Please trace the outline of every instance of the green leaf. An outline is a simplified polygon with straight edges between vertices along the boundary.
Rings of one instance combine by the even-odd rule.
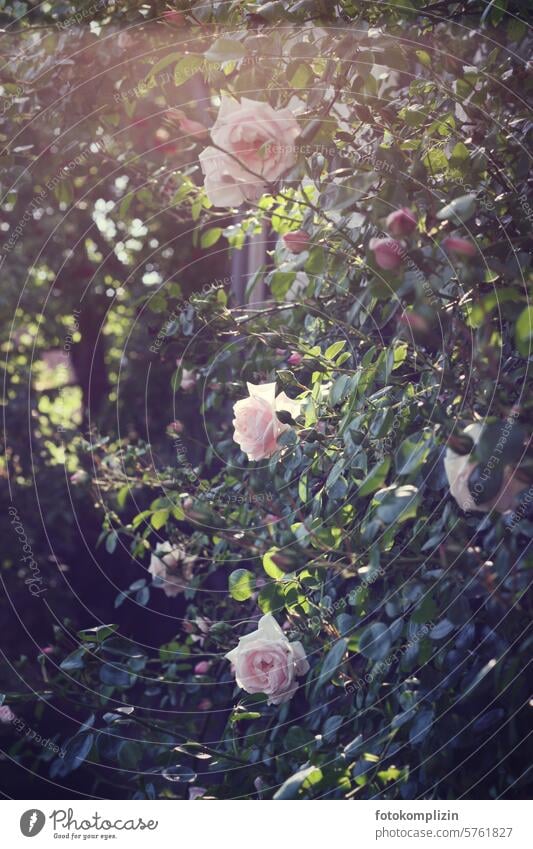
[[[327,348],[324,354],[324,357],[329,360],[334,360],[337,355],[342,351],[346,344],[346,340],[341,340],[334,343]]]
[[[420,745],[423,741],[431,729],[433,722],[434,713],[432,709],[426,708],[417,713],[409,731],[409,740],[412,745]]]
[[[211,62],[223,62],[240,60],[246,56],[247,51],[243,44],[238,41],[224,37],[219,37],[204,54],[205,58]]]
[[[237,569],[230,574],[228,582],[230,596],[237,601],[244,601],[251,597],[254,591],[255,583],[255,578],[252,572],[246,569]]]
[[[285,607],[285,602],[284,585],[278,582],[274,582],[262,588],[258,597],[258,605],[261,611],[264,613],[270,612],[275,613],[282,611]]]
[[[128,688],[133,684],[136,676],[133,675],[127,670],[115,665],[105,663],[100,668],[99,673],[100,681],[104,684],[115,687]]]
[[[215,228],[211,228],[202,234],[200,241],[201,248],[208,248],[214,245],[220,238],[223,232],[222,228],[218,227],[213,227]]]
[[[346,461],[344,457],[341,457],[333,466],[330,472],[326,481],[325,488],[326,493],[328,493],[339,479],[341,475],[344,470]]]
[[[66,657],[61,663],[60,667],[63,671],[67,671],[69,672],[75,670],[84,668],[84,661],[87,649],[83,647],[77,649]]]
[[[105,548],[108,553],[113,554],[116,548],[118,541],[119,537],[116,531],[111,531],[107,536],[105,542]]]
[[[270,289],[273,296],[276,300],[283,300],[285,297],[296,277],[296,272],[291,272],[275,271],[270,278]]]
[[[420,63],[427,67],[431,67],[431,58],[429,54],[425,51],[420,49],[415,51],[417,57]]]
[[[323,662],[316,686],[318,690],[325,684],[330,682],[337,669],[342,662],[347,648],[348,641],[342,638],[330,649]]]
[[[153,86],[155,83],[155,78],[159,73],[170,65],[179,62],[182,58],[182,54],[177,52],[167,55],[154,65],[151,68],[145,80],[145,84]]]
[[[388,627],[382,623],[374,623],[366,628],[361,634],[358,647],[361,654],[370,659],[376,661],[384,659],[390,652],[392,642],[390,632]]]
[[[378,505],[376,512],[378,518],[387,525],[391,525],[397,522],[403,522],[416,516],[419,502],[419,496],[417,488],[413,486],[393,486],[378,491],[374,497],[373,502]]]
[[[344,374],[338,377],[331,386],[329,394],[329,402],[331,406],[335,406],[343,401],[349,388],[350,382],[350,375]]]
[[[68,771],[73,771],[79,767],[87,757],[93,745],[95,735],[91,732],[83,732],[78,734],[70,740],[66,747],[64,757],[64,764],[68,766]]]
[[[272,578],[275,580],[279,580],[285,577],[285,574],[275,562],[275,556],[279,550],[278,548],[272,548],[264,554],[262,562],[264,571]]]
[[[83,641],[101,643],[118,630],[119,626],[118,624],[111,624],[109,625],[104,625],[78,631],[78,635]]]
[[[533,334],[533,306],[528,306],[523,310],[519,316],[515,326],[515,337],[517,349],[522,356],[529,357],[532,352],[532,346],[531,341]]]
[[[158,530],[165,525],[168,519],[170,514],[170,510],[158,510],[151,515],[150,523],[155,530]]]
[[[167,781],[182,783],[191,783],[197,779],[197,774],[189,767],[182,765],[175,765],[166,767],[162,771],[162,775]]]
[[[436,216],[438,220],[443,220],[450,219],[458,221],[462,223],[470,219],[475,212],[476,208],[476,196],[472,193],[456,198],[439,210]]]
[[[431,449],[433,440],[432,435],[428,432],[423,432],[420,434],[416,434],[404,440],[399,447],[395,458],[397,473],[400,475],[410,474],[420,468],[424,463]]]
[[[287,779],[273,797],[274,800],[285,800],[294,799],[302,786],[307,779],[312,779],[319,780],[322,776],[321,770],[314,766],[310,766],[299,770]]]
[[[390,457],[386,457],[375,466],[372,469],[364,479],[361,484],[357,493],[358,497],[363,497],[372,493],[379,489],[385,481],[390,467],[391,461]]]

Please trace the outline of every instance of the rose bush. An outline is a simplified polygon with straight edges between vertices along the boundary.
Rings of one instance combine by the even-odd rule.
[[[448,5],[325,4],[306,0],[289,11],[280,4],[195,4],[171,16],[165,2],[101,10],[90,27],[51,39],[63,7],[3,8],[21,45],[8,54],[14,70],[3,89],[10,189],[3,201],[3,299],[10,313],[1,327],[7,397],[1,484],[11,505],[3,531],[7,662],[3,665],[0,704],[62,745],[63,757],[37,750],[3,721],[10,795],[14,768],[31,769],[60,793],[134,798],[429,799],[527,797],[531,790],[523,746],[530,729],[528,678],[532,516],[531,402],[528,391],[532,331],[526,146],[529,118],[509,82],[523,79],[532,44],[518,9]],[[133,44],[113,35],[125,21]],[[37,42],[31,25],[37,21],[49,34]],[[473,441],[471,422],[484,422]],[[68,362],[59,375],[49,363]]]

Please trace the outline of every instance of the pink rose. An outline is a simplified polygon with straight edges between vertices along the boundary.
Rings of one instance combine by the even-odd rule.
[[[198,709],[201,711],[206,711],[210,710],[213,706],[213,705],[212,701],[206,698],[200,701],[198,705]]]
[[[238,401],[234,405],[234,440],[250,460],[258,461],[270,457],[278,448],[277,441],[281,433],[289,429],[289,424],[283,424],[277,417],[276,411],[287,411],[294,418],[300,414],[300,402],[291,399],[283,392],[276,397],[275,392],[275,383],[256,385],[247,382],[249,397]]]
[[[181,434],[184,430],[184,426],[183,422],[179,420],[175,420],[167,426],[167,430],[172,434]]]
[[[293,254],[299,254],[308,249],[310,238],[309,234],[304,230],[299,230],[297,231],[289,232],[283,236],[283,242],[286,248]]]
[[[310,668],[302,644],[298,642],[290,643],[272,614],[266,613],[259,621],[257,630],[240,638],[237,647],[224,656],[233,664],[237,685],[249,693],[265,693],[268,697],[268,704],[278,705],[289,701],[297,690],[298,684],[295,679],[307,673]]]
[[[268,103],[244,98],[240,102],[222,95],[220,110],[215,123],[211,129],[211,137],[216,147],[208,147],[199,156],[205,179],[205,189],[209,199],[213,205],[222,207],[239,206],[245,201],[256,201],[265,191],[267,182],[273,182],[296,163],[294,142],[300,132],[299,126],[291,111],[287,109],[274,110]]]
[[[469,240],[457,237],[447,237],[442,242],[442,246],[447,252],[451,252],[460,255],[470,257],[475,256],[477,252],[476,246]]]
[[[184,25],[186,22],[184,15],[180,12],[176,10],[169,10],[164,12],[163,12],[161,17],[166,21],[172,24],[177,26]]]
[[[194,388],[196,384],[196,376],[194,371],[186,369],[182,365],[182,360],[178,359],[176,362],[178,368],[181,368],[181,377],[180,388],[184,391],[188,391]]]
[[[185,550],[178,546],[174,546],[167,541],[158,545],[151,557],[149,572],[163,590],[167,597],[175,597],[186,589],[193,577],[193,566],[196,556],[187,555]]]
[[[15,718],[15,714],[11,710],[9,706],[5,705],[0,706],[0,723],[5,724],[12,722]]]
[[[391,238],[372,238],[369,243],[370,250],[373,251],[376,263],[381,268],[387,270],[392,270],[401,265],[402,257],[404,250],[401,244],[397,241]]]
[[[182,110],[175,108],[167,109],[166,115],[172,122],[177,124],[182,131],[188,135],[194,135],[202,137],[206,137],[209,131],[207,127],[199,122],[189,118]]]
[[[292,352],[287,361],[289,365],[297,366],[302,362],[303,358],[301,354],[297,352]]]
[[[195,665],[194,670],[194,675],[207,675],[209,671],[211,666],[211,662],[207,661],[200,661]]]
[[[389,214],[386,220],[386,226],[388,231],[394,236],[400,237],[409,235],[415,230],[417,222],[416,218],[410,210],[404,207],[397,210]]]
[[[516,477],[516,470],[509,466],[504,467],[501,489],[497,495],[487,502],[476,504],[468,486],[469,478],[479,464],[470,460],[470,454],[460,455],[448,447],[445,454],[444,461],[445,471],[450,488],[450,492],[460,508],[465,511],[489,512],[494,509],[498,512],[503,513],[513,509],[516,503],[517,496],[524,490],[527,484]],[[483,430],[483,425],[477,422],[469,425],[464,429],[464,433],[470,437],[477,444]]]

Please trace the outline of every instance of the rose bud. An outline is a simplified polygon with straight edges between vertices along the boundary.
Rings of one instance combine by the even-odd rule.
[[[88,473],[84,470],[79,469],[70,476],[70,481],[73,485],[77,485],[85,483],[89,478]]]
[[[476,255],[477,249],[475,245],[469,240],[457,237],[448,237],[443,240],[442,245],[445,251],[468,257],[472,257]]]
[[[389,214],[386,220],[386,225],[387,229],[392,235],[400,237],[409,235],[415,230],[417,222],[415,216],[408,208],[404,207],[397,210]]]
[[[399,320],[400,324],[404,325],[414,332],[418,332],[424,334],[430,330],[430,326],[426,318],[412,311],[403,313]]]
[[[297,366],[302,362],[303,358],[301,354],[297,352],[292,352],[287,361],[289,365]]]
[[[184,424],[180,420],[176,420],[167,425],[167,430],[171,433],[181,434],[184,430]]]
[[[180,109],[172,108],[172,109],[167,110],[166,116],[174,123],[176,123],[183,132],[189,135],[208,136],[208,129],[201,123],[187,117],[185,113]]]
[[[211,666],[211,662],[207,661],[200,661],[195,665],[194,670],[194,675],[207,675]]]
[[[378,267],[387,270],[395,269],[401,265],[403,249],[402,245],[396,240],[389,238],[372,238],[369,243],[369,248],[374,254],[375,261]]]
[[[169,10],[162,13],[162,17],[165,21],[172,24],[177,26],[186,24],[186,19],[182,13],[176,10]]]
[[[297,231],[289,232],[283,236],[283,241],[284,245],[291,253],[296,254],[302,253],[303,251],[307,250],[310,240],[309,234],[304,230],[299,230]]]
[[[213,705],[212,701],[208,699],[203,699],[199,702],[198,707],[198,709],[202,711],[207,711],[211,709]]]

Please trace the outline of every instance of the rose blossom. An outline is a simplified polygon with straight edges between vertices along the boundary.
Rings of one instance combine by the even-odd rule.
[[[283,237],[283,242],[285,247],[293,254],[299,254],[308,249],[310,239],[309,234],[304,230],[298,230],[287,233]]]
[[[233,664],[237,685],[249,693],[265,693],[268,697],[268,704],[278,705],[289,701],[297,690],[298,684],[295,679],[307,673],[310,668],[302,644],[298,642],[289,642],[273,615],[267,612],[259,621],[257,630],[240,638],[238,646],[224,656]]]
[[[469,240],[457,237],[447,237],[442,242],[442,246],[446,251],[455,253],[456,254],[469,257],[475,256],[477,252],[476,246]]]
[[[370,251],[373,251],[376,263],[381,269],[390,270],[396,269],[401,264],[402,260],[403,247],[399,242],[391,238],[371,238],[369,244]]]
[[[186,554],[185,550],[178,546],[174,546],[167,541],[157,545],[150,562],[149,571],[152,576],[162,582],[161,588],[168,597],[174,597],[183,592],[193,577],[193,567],[196,557]]]
[[[274,181],[295,164],[294,142],[301,130],[290,109],[275,110],[268,103],[244,98],[238,101],[223,95],[217,119],[211,130],[211,137],[216,147],[207,147],[199,157],[205,177],[205,188],[208,198],[214,206],[228,207],[241,205],[245,201],[256,201],[265,191],[265,183]]]
[[[8,705],[0,706],[0,723],[5,724],[12,722],[15,718],[15,714],[13,713]]]
[[[293,418],[300,414],[300,402],[291,399],[283,392],[276,396],[275,391],[276,383],[271,383],[256,385],[247,382],[249,397],[238,401],[234,405],[234,434],[233,438],[250,460],[258,461],[269,457],[278,449],[277,440],[281,433],[289,429],[289,424],[283,424],[277,417],[276,411],[288,411]]]
[[[167,109],[166,115],[173,123],[177,123],[180,129],[185,133],[189,135],[206,136],[208,135],[208,129],[201,122],[191,119],[180,109],[174,108]]]
[[[303,358],[301,354],[297,352],[292,352],[287,361],[289,365],[297,366],[302,362]]]
[[[211,666],[211,662],[207,661],[200,661],[195,665],[194,670],[194,675],[207,675]]]
[[[181,370],[181,378],[180,387],[183,391],[187,391],[194,388],[196,381],[196,376],[194,371],[186,369],[182,365],[182,359],[177,359],[176,364]]]
[[[180,420],[175,420],[167,425],[167,430],[171,433],[181,434],[184,430],[184,423]]]
[[[186,20],[183,14],[177,10],[169,10],[163,12],[161,16],[164,20],[177,26],[186,24]]]
[[[79,469],[70,476],[70,481],[73,485],[77,485],[85,483],[89,479],[89,475],[85,470]]]
[[[451,494],[461,509],[465,511],[469,510],[481,512],[488,512],[494,509],[498,512],[503,513],[512,509],[515,505],[517,495],[526,487],[526,483],[516,478],[516,470],[510,466],[506,466],[503,471],[502,483],[499,493],[488,501],[476,504],[468,486],[469,477],[479,464],[471,460],[471,454],[459,455],[448,446],[444,459],[444,466]],[[475,446],[478,442],[483,430],[483,425],[478,422],[468,425],[463,432],[472,439]]]
[[[404,207],[389,214],[386,220],[386,229],[394,236],[406,236],[411,234],[416,227],[417,221],[413,213],[408,208]]]

